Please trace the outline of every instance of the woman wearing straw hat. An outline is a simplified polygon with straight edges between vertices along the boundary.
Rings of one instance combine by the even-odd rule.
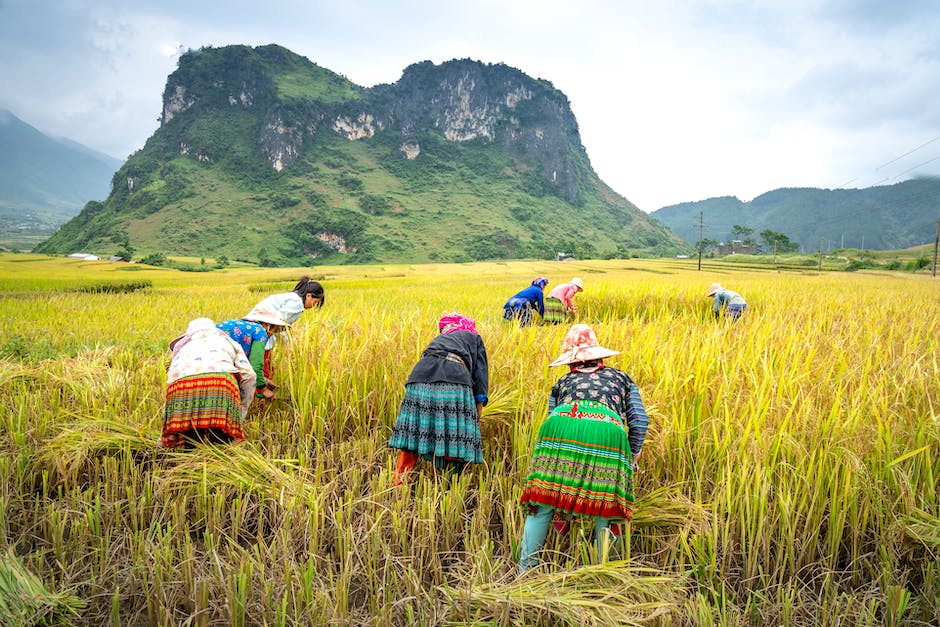
[[[537,311],[541,317],[545,315],[543,290],[549,281],[543,277],[536,277],[529,286],[509,298],[504,305],[504,320],[517,320],[520,327],[528,326],[534,321],[533,309]]]
[[[560,284],[550,291],[545,300],[545,312],[542,321],[549,324],[558,324],[570,321],[577,317],[578,312],[572,298],[584,289],[581,278],[575,277],[568,282]]]
[[[728,290],[723,287],[718,283],[713,283],[710,287],[707,296],[714,298],[712,310],[716,319],[720,318],[722,314],[722,308],[724,308],[724,318],[732,320],[738,320],[747,308],[746,302],[740,294],[734,291]]]
[[[394,485],[401,485],[420,457],[433,462],[435,468],[459,468],[469,463],[478,464],[483,463],[482,440],[479,425],[482,409],[488,400],[488,365],[486,349],[473,320],[456,313],[443,315],[438,322],[439,333],[427,346],[406,381],[405,391],[388,446],[400,450],[394,474]]]
[[[268,296],[255,305],[253,311],[259,308],[271,308],[281,316],[288,327],[294,324],[306,309],[322,307],[325,302],[324,286],[304,275],[290,292],[279,293]],[[272,351],[276,345],[277,334],[270,334],[265,348],[263,369],[266,385],[272,388],[276,387],[271,379],[270,359]]]
[[[241,319],[224,321],[216,324],[217,328],[225,332],[242,347],[249,360],[256,375],[256,397],[274,401],[276,397],[273,384],[268,383],[264,374],[264,366],[266,347],[269,336],[290,326],[277,311],[269,307],[255,307],[251,312]]]
[[[528,510],[522,538],[518,568],[520,573],[538,564],[537,553],[543,544],[553,516],[559,515],[566,520],[572,517],[587,517],[595,520],[596,557],[599,562],[605,559],[606,547],[617,527],[611,528],[611,522],[631,520],[633,504],[633,462],[640,452],[647,432],[648,418],[637,387],[627,374],[604,363],[604,359],[620,353],[599,345],[595,333],[588,325],[574,324],[565,336],[561,354],[550,366],[569,366],[569,372],[558,379],[551,391],[548,417],[540,428],[520,502]]]
[[[199,318],[190,322],[185,333],[171,341],[172,360],[167,373],[167,390],[161,441],[168,448],[184,447],[195,442],[221,443],[244,439],[241,422],[247,412],[254,396],[256,374],[240,345],[216,327],[211,319]]]

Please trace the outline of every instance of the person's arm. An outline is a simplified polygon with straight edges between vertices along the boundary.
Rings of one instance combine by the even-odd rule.
[[[578,290],[577,286],[572,285],[566,290],[565,297],[566,295],[565,303],[572,315],[576,316],[578,312],[576,306],[574,302],[574,296],[577,294]]]
[[[714,296],[713,311],[714,316],[718,319],[723,299],[723,293],[719,293]]]
[[[629,393],[627,397],[627,415],[628,437],[630,444],[633,457],[636,458],[642,449],[648,429],[649,419],[640,395],[639,389],[636,385],[631,383],[629,386]]]
[[[255,394],[261,394],[266,400],[271,400],[275,398],[274,392],[267,387],[265,378],[263,372],[263,367],[265,348],[265,341],[259,341],[252,342],[249,358],[252,368],[256,376],[256,384]]]
[[[544,294],[540,288],[537,294],[537,308],[540,316],[544,317]]]
[[[474,335],[475,339],[475,345],[471,350],[473,369],[471,377],[474,396],[478,409],[478,417],[482,415],[482,407],[488,403],[488,360],[486,350],[482,338],[478,335]]]
[[[238,380],[241,405],[241,417],[244,419],[254,398],[257,376],[249,360],[240,345],[235,342],[230,340],[234,353],[233,363],[237,369],[236,376]]]

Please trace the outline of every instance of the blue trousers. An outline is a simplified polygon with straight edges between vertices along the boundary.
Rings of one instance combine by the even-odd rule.
[[[527,516],[524,525],[518,568],[520,574],[539,563],[537,554],[543,545],[553,519],[554,509],[547,506],[539,506],[535,513]],[[599,517],[595,517],[595,545],[596,559],[598,563],[606,560],[606,551],[614,537],[608,530],[610,519]]]

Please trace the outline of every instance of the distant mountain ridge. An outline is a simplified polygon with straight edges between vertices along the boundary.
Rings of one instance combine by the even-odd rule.
[[[85,250],[107,253],[128,245],[139,253],[218,256],[270,264],[351,263],[378,261],[462,261],[493,258],[548,257],[563,251],[582,257],[669,254],[685,247],[673,234],[604,184],[592,169],[566,96],[544,80],[534,79],[509,66],[457,59],[436,65],[428,61],[408,66],[397,83],[364,88],[279,46],[207,48],[183,54],[164,91],[161,127],[116,173],[113,191],[104,202],[93,202],[36,250],[57,254]]]
[[[719,241],[730,241],[732,225],[754,228],[753,237],[759,240],[759,232],[766,229],[783,233],[807,250],[817,250],[822,239],[827,249],[840,247],[876,249],[902,249],[933,242],[940,213],[940,178],[917,178],[892,185],[858,189],[782,188],[765,193],[746,203],[735,197],[721,197],[663,207],[651,214],[689,244],[698,242],[700,214],[705,225],[703,237]]]
[[[0,232],[20,231],[51,234],[54,229],[76,214],[91,199],[105,199],[109,193],[112,176],[121,164],[119,160],[67,139],[51,138],[7,110],[0,108],[0,186]]]

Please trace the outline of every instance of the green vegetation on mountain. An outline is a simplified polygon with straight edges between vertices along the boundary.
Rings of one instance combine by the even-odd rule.
[[[686,248],[674,235],[605,185],[592,170],[566,97],[547,82],[533,79],[510,67],[462,60],[435,65],[427,61],[410,66],[397,83],[365,89],[283,48],[234,46],[187,52],[166,84],[161,127],[114,177],[112,194],[103,202],[92,202],[36,251],[51,253],[90,251],[109,254],[130,246],[139,257],[154,254],[219,257],[268,265],[386,261],[466,261],[499,258],[551,258],[560,250],[583,258],[671,254]]]
[[[905,248],[934,241],[940,210],[940,178],[919,178],[892,185],[862,189],[832,190],[801,188],[777,189],[745,203],[734,197],[722,197],[664,207],[651,214],[687,242],[698,242],[700,215],[705,224],[704,236],[721,242],[742,238],[734,226],[749,228],[754,234],[769,230],[787,235],[796,246],[808,251],[818,250],[822,240],[826,249],[849,247],[883,250]]]

